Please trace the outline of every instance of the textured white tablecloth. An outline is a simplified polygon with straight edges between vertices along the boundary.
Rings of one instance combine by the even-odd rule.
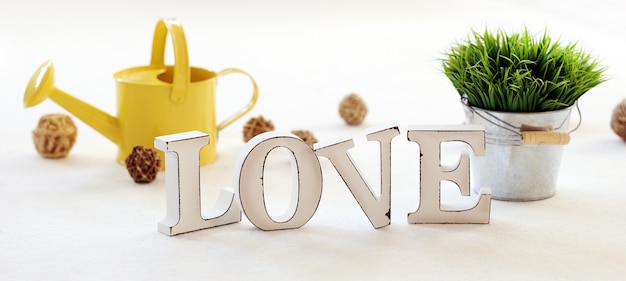
[[[0,79],[2,136],[0,154],[0,280],[389,280],[624,280],[626,256],[626,187],[623,170],[626,145],[608,127],[612,109],[625,97],[624,8],[619,1],[569,2],[519,1],[236,1],[5,1],[0,4]],[[29,110],[22,107],[24,87],[37,67],[49,58],[56,64],[56,86],[115,115],[115,71],[148,63],[154,24],[162,17],[178,17],[185,26],[192,65],[216,70],[238,66],[256,77],[260,90],[259,102],[252,112],[221,132],[218,143],[219,161],[201,169],[203,205],[210,207],[220,187],[233,185],[233,165],[243,146],[241,129],[248,118],[261,115],[272,120],[278,130],[309,129],[322,141],[352,133],[358,145],[355,159],[374,183],[377,179],[370,146],[363,137],[368,127],[398,121],[402,134],[393,141],[392,204],[392,225],[375,230],[329,162],[323,159],[324,187],[321,203],[314,217],[301,229],[267,232],[255,228],[244,216],[242,223],[170,237],[157,232],[157,223],[165,214],[165,173],[149,185],[134,184],[123,167],[115,163],[116,146],[79,120],[78,142],[67,159],[46,161],[35,152],[30,134],[42,114],[65,111],[49,100]],[[545,29],[565,41],[579,41],[581,47],[599,57],[611,79],[580,99],[583,121],[565,150],[556,196],[546,200],[524,203],[493,201],[490,225],[408,225],[405,215],[418,207],[418,146],[405,140],[407,125],[463,123],[463,114],[456,93],[441,71],[439,60],[452,42],[465,38],[472,28],[481,31],[486,27],[519,30],[525,25],[539,34]],[[268,169],[267,194],[271,213],[285,207],[290,197],[288,162],[277,153]],[[222,118],[239,106],[250,87],[245,79],[232,76],[219,80],[218,116]],[[348,128],[336,113],[340,99],[351,91],[360,95],[371,109],[364,125]],[[453,146],[442,158],[454,160],[458,151]],[[451,198],[458,196],[452,188],[444,188],[444,195]]]

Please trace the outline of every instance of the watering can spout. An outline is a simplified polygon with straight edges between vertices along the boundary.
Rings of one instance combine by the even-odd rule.
[[[47,61],[34,73],[27,86],[24,97],[24,107],[28,108],[37,105],[47,98],[49,98],[58,104],[116,144],[119,144],[120,140],[119,123],[118,119],[78,99],[59,89],[54,86],[54,67],[51,61]]]

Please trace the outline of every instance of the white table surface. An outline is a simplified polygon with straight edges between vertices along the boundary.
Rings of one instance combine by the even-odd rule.
[[[618,1],[553,1],[351,1],[121,1],[103,1],[3,1],[0,5],[0,116],[3,131],[0,152],[0,280],[10,280],[391,280],[623,280],[626,276],[626,183],[624,176],[626,145],[608,127],[612,109],[626,96],[624,89],[626,71],[624,6]],[[165,215],[165,179],[162,171],[155,183],[136,185],[122,166],[114,162],[116,146],[78,120],[79,139],[67,159],[49,161],[36,154],[30,134],[42,114],[65,111],[49,100],[29,110],[22,107],[24,87],[37,67],[50,58],[56,65],[56,86],[115,115],[115,71],[148,63],[154,24],[162,17],[177,17],[184,23],[192,65],[216,70],[237,66],[255,76],[261,91],[258,104],[250,113],[220,133],[218,162],[201,168],[203,204],[209,209],[220,187],[233,185],[233,165],[244,144],[240,133],[247,118],[262,115],[272,120],[278,130],[309,129],[321,140],[353,134],[360,150],[354,157],[375,183],[375,173],[364,137],[366,128],[397,121],[403,134],[393,141],[392,225],[375,230],[328,161],[322,160],[324,186],[321,204],[312,219],[300,229],[268,232],[257,229],[245,218],[237,224],[170,237],[157,232],[157,224]],[[439,60],[452,42],[465,38],[471,29],[498,28],[517,31],[525,25],[539,34],[546,27],[554,37],[579,42],[582,47],[600,58],[611,80],[593,89],[579,101],[584,120],[565,149],[556,196],[546,200],[523,203],[493,201],[490,225],[408,225],[406,215],[418,206],[418,147],[405,139],[408,125],[461,124],[464,118],[456,93],[441,71]],[[268,169],[268,199],[272,210],[284,208],[291,196],[282,183],[291,179],[286,160],[277,153]],[[223,117],[237,106],[250,89],[245,79],[234,76],[219,80],[218,116]],[[371,109],[363,126],[347,127],[336,113],[340,99],[351,91],[360,95]],[[443,159],[457,157],[452,148]]]

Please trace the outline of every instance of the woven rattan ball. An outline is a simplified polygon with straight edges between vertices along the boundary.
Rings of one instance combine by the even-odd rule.
[[[125,160],[126,167],[130,175],[136,183],[149,183],[155,180],[160,168],[160,158],[156,151],[152,149],[137,145],[127,157]]]
[[[247,121],[243,128],[243,136],[244,142],[247,142],[255,136],[262,133],[274,130],[274,126],[271,120],[266,119],[262,116],[252,118]]]
[[[313,134],[313,133],[307,130],[293,130],[291,133],[297,136],[310,146],[312,147],[313,145],[314,144],[318,142],[318,141]]]
[[[624,99],[614,108],[610,124],[613,131],[625,141],[626,141],[626,99]]]
[[[77,129],[74,123],[70,117],[64,114],[48,114],[43,116],[39,119],[38,126],[32,131],[33,142],[38,153],[44,157],[53,159],[62,158],[68,155],[76,140],[77,134]]]
[[[362,123],[367,113],[367,108],[363,100],[356,94],[353,93],[346,96],[340,103],[339,109],[339,113],[342,119],[349,125],[358,125]]]

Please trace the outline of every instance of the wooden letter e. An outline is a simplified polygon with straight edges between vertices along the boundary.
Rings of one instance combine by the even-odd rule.
[[[485,155],[485,134],[483,126],[458,126],[415,126],[408,129],[407,136],[408,140],[416,142],[420,145],[420,204],[418,210],[408,215],[408,223],[489,223],[491,202],[491,193],[489,189],[481,189],[475,206],[467,210],[441,210],[440,186],[441,180],[448,180],[457,184],[463,196],[470,196],[469,170],[470,166],[468,155],[463,154],[457,167],[452,169],[443,169],[440,163],[441,142],[450,141],[459,141],[467,143],[474,151],[475,155]]]

